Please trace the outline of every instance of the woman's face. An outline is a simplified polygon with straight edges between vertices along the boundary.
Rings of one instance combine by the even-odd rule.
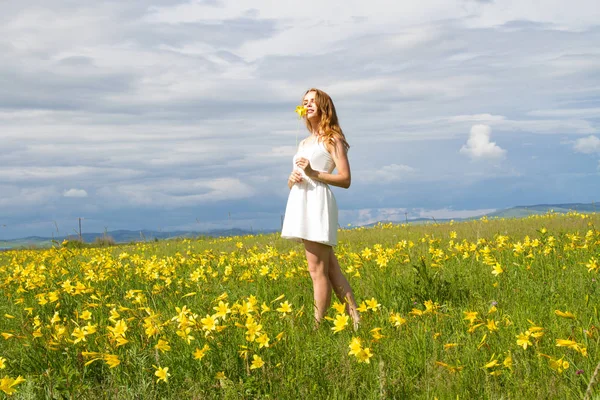
[[[303,104],[307,109],[306,118],[312,121],[318,122],[320,117],[320,113],[317,106],[315,96],[316,98],[316,92],[312,91],[305,95],[303,100]]]

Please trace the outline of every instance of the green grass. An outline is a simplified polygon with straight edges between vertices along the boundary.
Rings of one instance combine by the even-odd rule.
[[[301,246],[273,235],[201,240],[173,240],[105,248],[78,249],[68,245],[53,249],[8,251],[0,254],[0,331],[14,336],[0,340],[0,356],[6,360],[1,376],[24,378],[13,398],[121,398],[125,399],[200,398],[307,398],[314,399],[449,398],[582,398],[599,360],[598,273],[585,267],[593,257],[599,259],[600,232],[596,230],[600,215],[552,214],[521,219],[480,220],[457,223],[394,226],[390,225],[341,231],[336,253],[360,303],[374,298],[381,307],[363,312],[360,329],[332,333],[332,321],[326,321],[315,331],[312,319],[312,289]],[[239,308],[255,297],[257,310],[251,314],[271,340],[269,348],[246,338],[247,319]],[[220,297],[232,308],[221,332],[204,332],[201,319],[214,313]],[[79,317],[88,309],[97,331],[76,344],[72,332],[88,323]],[[373,355],[366,364],[349,353],[349,343],[357,336]],[[127,321],[126,344],[118,347],[108,328],[120,320]],[[180,336],[177,317],[184,306],[192,312],[185,319],[194,339],[189,343]],[[517,344],[517,337],[534,327],[543,327],[541,338],[530,337],[531,345],[524,349]],[[93,361],[85,352],[118,355],[121,364],[111,369],[104,360]],[[144,321],[151,313],[161,333],[149,336]],[[169,367],[169,382],[156,381],[155,367]],[[562,359],[570,364],[562,371],[553,370],[550,360]],[[207,343],[211,350],[199,361],[192,354]],[[294,311],[286,316],[276,310],[287,299]],[[171,351],[161,352],[154,348],[159,339],[168,341]],[[250,370],[254,354],[261,357],[265,366]],[[390,320],[392,312],[407,321],[397,328]],[[574,340],[572,348],[556,346],[557,339]],[[573,313],[575,318],[559,318],[554,310]],[[477,319],[471,325],[464,312],[477,312]],[[65,283],[84,285],[78,292]],[[372,330],[378,328],[383,338],[375,339]],[[498,276],[491,273],[496,265],[503,270]],[[260,314],[263,302],[272,309]],[[225,372],[226,379],[216,379],[217,372]],[[109,320],[113,308],[120,315]],[[334,318],[337,312],[332,308],[327,316]],[[57,311],[61,320],[50,322]],[[510,368],[502,363],[512,358]],[[32,335],[39,328],[40,338]]]

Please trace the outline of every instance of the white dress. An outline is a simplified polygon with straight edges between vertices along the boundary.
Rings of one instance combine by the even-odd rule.
[[[304,239],[332,246],[337,244],[338,214],[337,204],[333,193],[328,185],[322,182],[311,179],[303,173],[303,181],[292,186],[289,194],[281,236],[283,238],[299,241]],[[322,142],[314,141],[307,143],[305,139],[299,146],[298,151],[293,159],[293,167],[298,169],[295,164],[296,159],[300,157],[307,158],[313,170],[330,173],[334,170],[335,166],[334,160]]]

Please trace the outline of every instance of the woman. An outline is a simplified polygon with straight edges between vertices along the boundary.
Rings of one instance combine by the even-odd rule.
[[[318,89],[308,89],[303,98],[303,105],[306,109],[305,120],[310,135],[300,143],[298,150],[293,159],[294,168],[287,181],[290,190],[281,237],[303,242],[310,275],[313,283],[315,310],[315,320],[318,325],[325,315],[330,304],[332,288],[340,301],[346,305],[346,310],[352,319],[356,331],[359,321],[359,315],[352,290],[341,269],[332,247],[337,244],[338,210],[335,198],[328,185],[349,188],[351,181],[351,176],[347,153],[349,146],[340,127],[333,102],[329,95]],[[331,174],[336,167],[338,174]]]

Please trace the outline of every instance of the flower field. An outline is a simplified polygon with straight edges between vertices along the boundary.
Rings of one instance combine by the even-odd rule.
[[[583,398],[600,360],[599,282],[600,258],[600,214],[549,214],[521,219],[476,220],[467,222],[419,225],[385,225],[341,230],[337,255],[360,305],[361,323],[356,332],[340,303],[334,303],[325,322],[317,329],[312,318],[312,288],[301,245],[280,239],[278,234],[216,239],[175,240],[95,248],[68,241],[46,250],[0,251],[0,397],[22,398],[199,399],[212,398],[307,398],[311,399],[464,398]],[[590,385],[591,397],[600,395],[600,383]]]

